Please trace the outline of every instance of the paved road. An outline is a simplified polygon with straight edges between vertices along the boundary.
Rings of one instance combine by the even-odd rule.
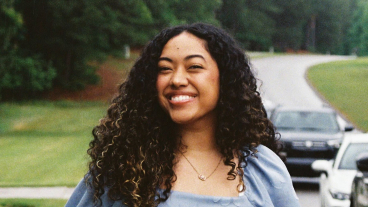
[[[301,205],[303,207],[319,207],[321,206],[320,201],[319,188],[318,184],[311,184],[301,183],[298,183],[294,184],[295,189]]]
[[[326,62],[340,60],[349,59],[352,57],[340,56],[312,55],[288,55],[286,56],[277,56],[269,58],[255,59],[251,61],[258,78],[262,81],[260,88],[262,96],[277,104],[285,105],[308,106],[320,106],[324,103],[309,86],[305,78],[305,73],[308,68],[313,65]]]
[[[280,56],[250,60],[257,74],[257,78],[261,80],[260,88],[261,96],[267,99],[277,105],[306,106],[322,106],[324,103],[306,81],[305,76],[306,71],[310,66],[321,63],[340,60],[350,59],[353,57],[340,56],[318,55],[290,55],[286,56]],[[302,207],[316,207],[320,206],[320,200],[319,196],[318,185],[314,184],[303,184],[297,183],[295,186],[296,191],[301,203]],[[345,121],[340,117],[340,124],[344,125]]]

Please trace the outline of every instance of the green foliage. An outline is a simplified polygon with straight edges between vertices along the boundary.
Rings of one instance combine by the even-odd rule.
[[[56,75],[55,69],[51,65],[50,63],[47,63],[38,57],[22,57],[13,51],[11,53],[2,55],[0,58],[0,94],[2,98],[7,99],[18,99],[23,98],[20,96],[25,96],[31,98],[37,94],[37,92],[43,91],[51,88],[53,79]]]
[[[16,41],[20,38],[20,34],[19,34],[22,29],[23,25],[23,20],[21,14],[14,9],[13,6],[13,0],[4,0],[0,2],[0,51],[7,51],[11,49],[15,46]]]
[[[349,35],[353,52],[360,56],[367,56],[368,54],[368,2],[365,0],[357,0],[357,8],[354,12],[353,22],[349,32]]]
[[[206,22],[225,28],[248,50],[265,51],[272,46],[278,51],[306,49],[312,51],[325,53],[350,54],[352,50],[357,50],[359,55],[368,55],[367,0],[264,0],[260,1],[238,0],[225,1],[221,0],[92,0],[67,1],[63,0],[43,1],[15,0],[1,0],[0,5],[0,54],[3,66],[6,70],[0,72],[0,79],[9,81],[0,86],[13,87],[12,90],[24,93],[18,85],[19,81],[10,84],[9,80],[28,80],[32,77],[39,83],[32,82],[23,87],[34,93],[49,89],[51,87],[60,86],[71,89],[82,89],[85,85],[98,83],[99,79],[95,73],[98,65],[88,63],[104,61],[108,55],[121,56],[125,45],[140,46],[144,45],[158,32],[168,26],[198,22]],[[21,72],[22,75],[11,73],[12,69],[5,64],[16,61],[20,62],[16,64],[18,68],[31,68]],[[32,74],[27,77],[23,74]]]
[[[198,22],[203,22],[212,24],[217,25],[219,24],[215,17],[215,11],[219,8],[221,4],[221,0],[210,0],[212,1],[204,0],[182,0],[180,1],[176,0],[168,1],[169,6],[172,11],[175,15],[175,20],[171,21],[171,25],[188,24]]]
[[[14,9],[14,0],[5,0],[0,3],[0,39],[1,43],[0,52],[0,99],[17,99],[26,97],[31,98],[35,96],[37,92],[40,92],[52,88],[52,81],[56,75],[55,70],[50,63],[43,60],[40,56],[32,55],[23,55],[24,51],[22,48],[18,48],[18,44],[23,38],[23,19],[21,14]]]
[[[223,1],[221,8],[217,12],[217,17],[223,27],[233,34],[236,39],[246,48],[249,50],[264,50],[272,45],[272,36],[275,31],[275,22],[269,14],[276,13],[280,11],[271,0],[263,1],[259,1],[255,2],[243,0],[234,0],[232,1]]]
[[[351,11],[355,9],[355,0],[272,0],[260,1],[235,0],[231,1],[223,1],[222,7],[217,11],[217,16],[223,27],[230,31],[243,45],[247,50],[267,50],[269,46],[274,46],[277,51],[285,51],[288,49],[297,50],[301,49],[324,53],[329,52],[337,54],[348,54],[350,49],[349,41],[347,39],[347,32],[351,22],[352,22]]]
[[[306,36],[308,35],[305,31],[305,27],[310,17],[310,6],[308,0],[295,0],[291,1],[287,0],[277,0],[276,3],[277,7],[281,10],[281,12],[272,14],[272,18],[276,20],[275,34],[273,36],[273,43],[277,50],[285,51],[287,49],[300,50],[304,45],[306,40]]]
[[[200,21],[217,24],[214,11],[221,5],[221,0],[211,1],[204,1],[190,0],[180,1],[174,0],[168,1],[156,0],[152,1],[142,0],[89,0],[71,1],[59,0],[47,1],[7,0],[13,5],[7,9],[3,9],[5,14],[14,22],[13,27],[5,26],[6,30],[2,31],[5,37],[23,34],[24,38],[17,40],[17,45],[25,58],[34,56],[30,54],[40,54],[39,58],[33,60],[40,62],[42,57],[43,61],[52,64],[49,66],[56,70],[54,84],[71,89],[81,89],[88,84],[96,84],[99,80],[95,74],[96,68],[88,63],[92,61],[104,61],[109,54],[121,55],[124,45],[139,46],[146,44],[157,32],[167,26],[185,23],[191,23]],[[20,18],[24,34],[15,29]]]
[[[183,24],[188,24],[198,22],[203,22],[208,23],[220,26],[219,22],[216,18],[215,13],[221,5],[221,0],[214,0],[210,1],[204,0],[150,0],[143,0],[150,11],[153,19],[151,31],[156,34],[161,30],[166,27],[178,25]]]
[[[319,1],[315,0],[314,3],[315,7],[314,11],[316,15],[316,47],[317,51],[324,53],[329,52],[336,54],[344,54],[344,38],[346,37],[349,24],[351,20],[351,14],[350,9],[352,2],[351,0],[327,0]]]
[[[104,61],[109,54],[122,55],[122,49],[125,44],[136,45],[144,45],[154,34],[150,30],[153,23],[153,19],[149,10],[143,1],[115,1],[91,0],[69,1],[60,0],[46,1],[36,1],[18,0],[17,8],[23,15],[25,20],[24,24],[27,30],[27,34],[25,40],[21,42],[20,47],[40,54],[48,62],[52,62],[52,64],[57,71],[56,84],[71,89],[81,89],[88,84],[94,84],[98,82],[98,78],[95,74],[96,67],[87,64],[92,61]]]

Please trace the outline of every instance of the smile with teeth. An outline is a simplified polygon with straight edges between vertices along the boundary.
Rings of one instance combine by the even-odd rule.
[[[174,96],[170,97],[170,100],[179,102],[183,101],[187,101],[192,99],[196,97],[195,96],[183,95],[176,95],[178,96]]]

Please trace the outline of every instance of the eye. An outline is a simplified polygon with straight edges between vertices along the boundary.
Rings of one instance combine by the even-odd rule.
[[[171,71],[172,69],[168,67],[162,66],[164,67],[158,67],[159,72],[163,73]]]
[[[199,65],[193,65],[188,68],[190,69],[203,69],[203,66]]]

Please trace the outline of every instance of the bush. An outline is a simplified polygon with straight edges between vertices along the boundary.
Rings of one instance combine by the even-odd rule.
[[[33,98],[38,93],[50,89],[52,86],[52,82],[56,75],[56,70],[52,66],[51,62],[47,63],[38,56],[28,57],[24,57],[20,55],[15,52],[10,53],[5,55],[4,54],[0,56],[0,100],[4,100],[15,99]]]

